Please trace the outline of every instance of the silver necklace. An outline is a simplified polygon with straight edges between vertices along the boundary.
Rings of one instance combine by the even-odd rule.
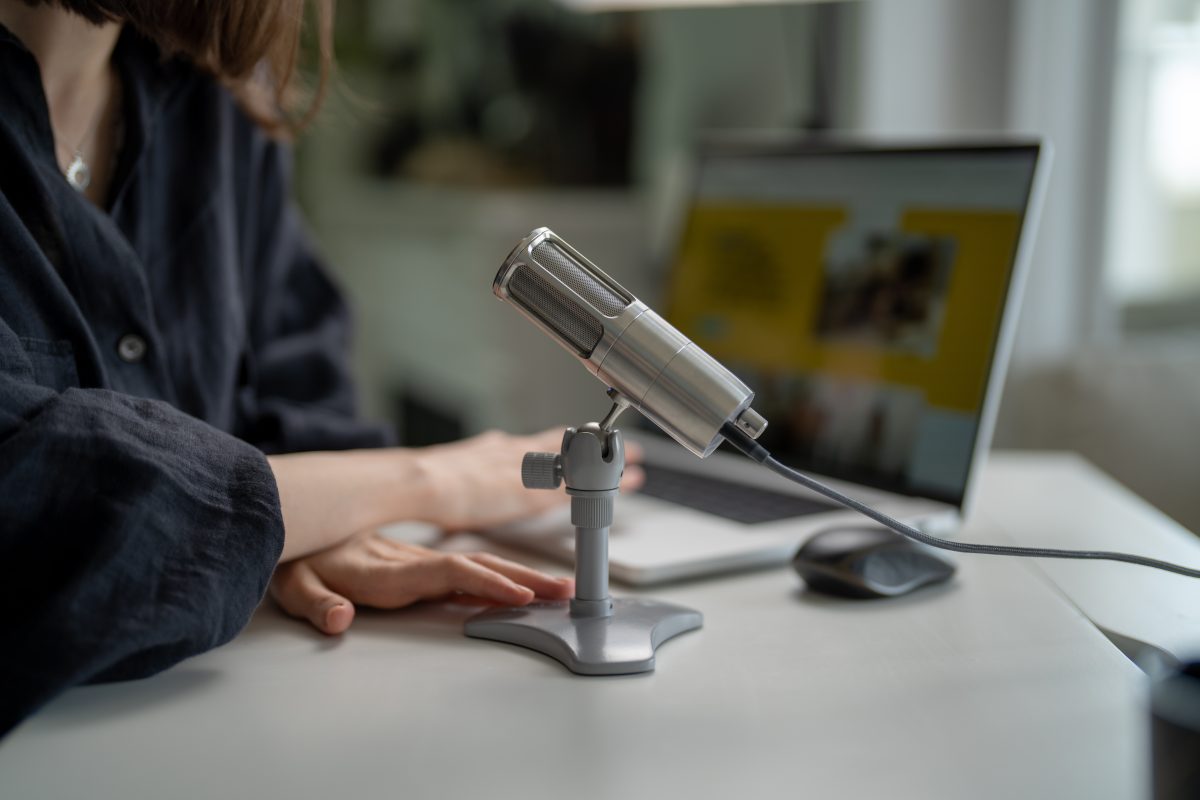
[[[65,176],[68,183],[79,193],[85,192],[91,183],[91,169],[84,158],[82,150],[90,142],[96,131],[105,110],[105,103],[98,110],[85,136],[75,148],[66,151],[72,156],[70,162],[65,170]],[[56,146],[63,147],[62,143],[55,137]]]

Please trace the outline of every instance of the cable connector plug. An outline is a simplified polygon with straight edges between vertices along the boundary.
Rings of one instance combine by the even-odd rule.
[[[726,422],[720,429],[721,435],[732,445],[753,461],[761,464],[766,462],[770,457],[769,451],[733,422]]]

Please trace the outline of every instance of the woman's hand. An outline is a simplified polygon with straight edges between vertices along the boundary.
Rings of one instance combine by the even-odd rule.
[[[426,448],[415,452],[431,493],[428,515],[423,519],[449,531],[487,528],[536,514],[566,503],[569,499],[563,491],[526,490],[521,483],[520,466],[524,454],[531,451],[560,452],[564,430],[558,427],[530,436],[515,436],[493,431],[450,444]],[[620,486],[624,490],[634,490],[641,486],[645,475],[637,464],[641,459],[641,448],[633,444],[626,446],[627,467]]]
[[[355,604],[384,609],[397,609],[422,600],[452,597],[460,601],[521,606],[536,598],[565,599],[573,595],[573,580],[554,577],[487,553],[444,553],[389,539],[373,531],[362,533],[322,552],[278,566],[271,583],[271,594],[287,614],[308,620],[321,632],[335,635],[347,630],[354,618]]]
[[[568,501],[564,492],[528,490],[521,485],[520,464],[527,451],[559,451],[563,429],[555,429],[531,436],[514,436],[491,431],[456,443],[419,449],[397,448],[359,451],[298,453],[268,457],[279,492],[285,530],[282,563],[337,545],[355,533],[399,521],[425,521],[451,531],[485,528],[536,514]],[[639,487],[645,478],[638,464],[641,449],[631,444],[626,447],[627,467],[621,487],[630,491]]]

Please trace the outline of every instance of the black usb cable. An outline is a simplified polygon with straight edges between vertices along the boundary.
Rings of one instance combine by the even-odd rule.
[[[726,440],[752,460],[763,465],[772,471],[829,499],[840,505],[855,511],[912,540],[940,549],[962,553],[1025,557],[1114,561],[1144,566],[1194,578],[1200,578],[1200,570],[1185,567],[1161,560],[1119,552],[1078,550],[977,544],[952,541],[928,535],[824,484],[778,461],[763,447],[733,424],[727,422],[720,431]]]

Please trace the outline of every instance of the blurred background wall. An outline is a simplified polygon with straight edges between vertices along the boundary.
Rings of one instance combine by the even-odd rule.
[[[337,87],[320,122],[297,146],[298,193],[317,240],[359,312],[355,357],[367,414],[394,420],[407,444],[424,444],[493,427],[526,430],[593,419],[607,408],[599,387],[551,343],[489,294],[495,269],[516,240],[535,226],[549,225],[651,302],[672,243],[691,149],[698,136],[714,130],[763,130],[921,138],[969,134],[1034,134],[1053,143],[1054,166],[997,431],[996,446],[1078,450],[1194,531],[1200,530],[1200,168],[1200,0],[871,0],[581,14],[551,0],[362,0],[339,4]]]

